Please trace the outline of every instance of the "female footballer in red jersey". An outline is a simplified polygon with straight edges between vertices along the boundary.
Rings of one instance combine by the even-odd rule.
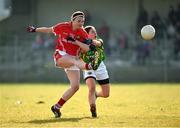
[[[28,29],[29,32],[53,33],[57,36],[58,36],[58,41],[54,55],[54,58],[56,66],[64,68],[68,78],[70,82],[70,88],[65,91],[65,92],[56,104],[51,107],[51,109],[55,116],[57,118],[61,116],[60,108],[64,105],[64,103],[72,97],[79,88],[80,80],[80,70],[78,69],[84,69],[88,70],[93,68],[93,64],[89,64],[85,63],[84,62],[79,60],[79,53],[80,49],[86,52],[90,49],[89,45],[82,43],[82,42],[89,37],[83,28],[85,17],[83,12],[79,11],[73,13],[71,17],[71,21],[69,22],[60,23],[52,27],[42,27],[36,28],[32,26],[29,26]]]

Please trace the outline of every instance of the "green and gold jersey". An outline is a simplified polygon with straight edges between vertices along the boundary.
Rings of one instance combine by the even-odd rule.
[[[99,65],[104,59],[105,61],[105,52],[104,54],[103,40],[98,37],[97,36],[96,40],[99,40],[102,44],[100,47],[96,47],[95,51],[89,51],[85,53],[82,53],[81,52],[80,57],[85,63],[89,63],[93,61],[92,60],[95,58],[93,57],[98,58],[97,60]]]

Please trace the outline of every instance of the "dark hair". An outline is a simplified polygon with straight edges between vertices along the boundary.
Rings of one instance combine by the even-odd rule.
[[[87,26],[84,28],[87,33],[89,33],[90,30],[93,29],[93,26]]]

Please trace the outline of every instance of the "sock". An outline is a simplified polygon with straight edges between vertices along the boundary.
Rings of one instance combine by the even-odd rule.
[[[90,104],[90,111],[92,112],[96,112],[96,105],[94,104]]]
[[[54,107],[57,109],[60,109],[66,101],[64,99],[60,98],[61,99],[57,102],[59,103],[56,103]]]

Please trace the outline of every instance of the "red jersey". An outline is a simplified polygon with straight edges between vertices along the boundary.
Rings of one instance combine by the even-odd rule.
[[[86,39],[88,38],[88,34],[86,32],[83,28],[79,28],[79,29],[73,31],[72,28],[72,23],[70,22],[63,22],[65,23],[60,23],[54,26],[53,25],[53,30],[54,34],[58,36],[58,41],[56,45],[56,49],[62,51],[63,51],[69,54],[70,55],[74,56],[78,55],[80,48],[79,46],[70,41],[67,41],[66,37],[70,36],[80,41],[81,42]]]

